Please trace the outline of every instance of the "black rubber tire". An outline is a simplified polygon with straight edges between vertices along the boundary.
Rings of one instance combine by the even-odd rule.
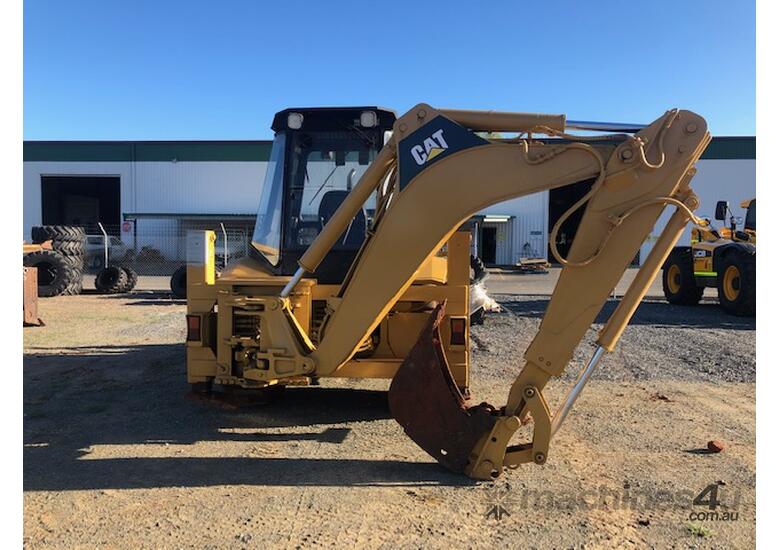
[[[187,298],[187,266],[185,265],[178,268],[172,275],[170,281],[170,286],[172,294],[177,298]]]
[[[126,287],[121,292],[129,292],[133,290],[137,284],[138,280],[138,273],[130,267],[126,266],[120,267],[125,271],[127,278],[127,283]]]
[[[84,255],[86,252],[86,238],[82,241],[70,240],[62,240],[57,239],[49,241],[53,250],[60,251],[62,250],[64,254],[73,255]]]
[[[83,280],[82,276],[80,276],[70,283],[63,292],[62,295],[78,295],[82,293],[83,287]]]
[[[717,284],[718,296],[720,305],[725,312],[732,315],[748,317],[755,316],[756,306],[756,288],[755,267],[756,259],[755,254],[747,251],[736,251],[727,254],[721,262],[718,269]],[[727,294],[725,278],[726,273],[729,268],[735,268],[738,272],[738,278],[730,283],[733,290],[738,291],[736,296],[732,301]]]
[[[83,242],[73,241],[52,241],[52,249],[64,255],[69,256],[79,257],[83,258],[85,254],[85,245]]]
[[[28,254],[23,257],[23,265],[29,267],[35,267],[38,271],[38,295],[41,297],[48,297],[57,296],[63,293],[70,284],[78,278],[77,271],[59,253],[52,251],[45,250]]]
[[[81,227],[57,225],[49,225],[47,226],[36,226],[31,228],[31,235],[33,243],[38,244],[42,243],[48,240],[61,242],[70,241],[75,241],[80,242],[84,240],[86,236],[85,230]]]
[[[662,278],[664,295],[670,304],[691,306],[696,305],[700,302],[705,288],[697,285],[694,275],[692,251],[690,247],[676,247],[672,251],[663,266]],[[670,287],[670,279],[673,275],[677,284],[677,289]]]
[[[127,285],[127,274],[123,269],[117,266],[109,266],[100,271],[97,275],[95,281],[95,287],[100,293],[109,294],[113,294],[122,293]]]
[[[81,273],[83,273],[85,265],[85,258],[77,256],[73,256],[61,255],[68,264],[75,270]]]

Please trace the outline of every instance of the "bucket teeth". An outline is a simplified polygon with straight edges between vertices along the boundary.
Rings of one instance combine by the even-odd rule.
[[[444,466],[455,472],[463,473],[468,465],[471,452],[482,437],[492,429],[497,418],[491,414],[492,408],[485,404],[475,407],[468,407],[452,376],[443,350],[439,326],[443,318],[446,302],[436,306],[412,349],[396,373],[389,390],[389,405],[392,415],[412,440]]]

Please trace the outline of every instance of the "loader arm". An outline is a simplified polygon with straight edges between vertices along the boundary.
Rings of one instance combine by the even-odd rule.
[[[389,393],[392,414],[416,442],[445,466],[483,480],[499,475],[503,467],[525,462],[545,463],[548,443],[604,351],[611,351],[667,255],[689,221],[698,202],[688,184],[695,171],[693,166],[710,140],[705,121],[693,112],[672,110],[634,135],[611,136],[612,140],[542,142],[530,139],[532,132],[561,135],[566,123],[562,116],[484,112],[440,111],[421,103],[395,122],[393,137],[300,261],[301,268],[281,296],[286,296],[305,272],[313,272],[367,197],[392,172],[392,194],[342,286],[317,347],[308,357],[315,372],[325,375],[335,371],[349,359],[413,281],[416,270],[473,214],[495,203],[589,179],[595,182],[583,201],[574,206],[585,208],[582,220],[556,286],[536,337],[525,353],[525,365],[512,386],[506,406],[498,410],[484,406],[468,408],[451,381],[438,328],[443,309],[441,304],[394,379]],[[562,374],[574,351],[664,209],[669,204],[677,208],[620,305],[602,330],[594,358],[557,414],[552,416],[542,393],[548,379]],[[508,448],[509,441],[527,413],[535,420],[533,441]],[[499,130],[525,133],[530,137],[503,143],[485,140],[470,130]],[[454,405],[447,411],[447,399]]]

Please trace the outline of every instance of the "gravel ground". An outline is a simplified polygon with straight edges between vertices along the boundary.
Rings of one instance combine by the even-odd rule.
[[[552,444],[548,463],[507,472],[497,483],[478,483],[444,471],[410,441],[387,413],[385,381],[326,380],[320,387],[290,389],[278,401],[264,407],[236,410],[216,409],[188,399],[183,351],[185,305],[162,292],[113,297],[89,295],[41,300],[40,310],[47,327],[25,329],[24,390],[24,464],[25,546],[73,548],[118,547],[145,548],[476,547],[516,546],[532,548],[604,547],[749,547],[755,545],[755,321],[726,317],[712,301],[697,308],[679,308],[655,301],[643,302],[615,354],[606,357]],[[539,322],[546,296],[500,295],[503,312],[488,316],[484,325],[473,328],[472,392],[477,399],[501,404]],[[552,381],[546,392],[553,408],[593,349],[584,344],[563,379]],[[691,501],[706,487],[717,483],[720,504],[715,511],[731,513],[727,520],[695,515],[710,510]],[[704,446],[713,438],[727,444],[723,453],[707,454]],[[613,305],[608,304],[589,337],[591,341]],[[508,512],[497,519],[495,505]]]
[[[644,301],[627,328],[614,353],[607,356],[594,374],[594,379],[621,381],[672,378],[680,380],[714,380],[726,382],[755,382],[755,319],[734,317],[723,314],[715,300],[706,299],[697,307],[673,306],[659,299],[650,299]],[[545,309],[548,297],[544,296],[515,296],[495,295],[505,313],[494,316],[490,323],[472,330],[472,336],[479,351],[478,358],[490,358],[513,357],[511,368],[515,366],[534,336]],[[586,340],[595,342],[599,330],[614,310],[618,302],[610,300],[599,315]],[[584,341],[574,355],[574,364],[586,364],[596,346]],[[579,370],[573,365],[565,372],[564,379],[576,378]]]

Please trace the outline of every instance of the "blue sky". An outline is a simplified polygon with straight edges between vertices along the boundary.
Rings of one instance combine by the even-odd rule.
[[[422,100],[439,107],[565,113],[572,119],[649,122],[671,107],[691,109],[707,118],[713,135],[753,135],[755,131],[755,5],[750,1],[692,0],[638,2],[580,1],[558,2],[394,2],[387,3],[349,2],[190,1],[24,0],[24,139],[263,139],[271,137],[270,124],[273,113],[285,107],[377,104],[403,112]]]

